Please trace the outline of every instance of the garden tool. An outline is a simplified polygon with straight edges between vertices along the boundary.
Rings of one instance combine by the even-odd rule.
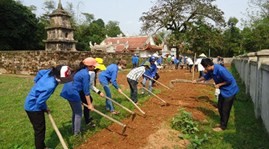
[[[55,131],[64,149],[68,149],[68,148],[61,134],[56,125],[54,120],[53,119],[52,114],[51,116],[50,112],[47,112],[48,116]]]
[[[144,74],[143,75],[145,76],[159,84],[168,89],[171,89],[169,87],[154,79]]]
[[[168,104],[168,103],[162,99],[152,92],[146,88],[145,87],[141,87],[144,89],[154,96],[158,99],[165,103],[167,106]]]
[[[174,87],[173,84],[176,83],[194,83],[190,80],[182,79],[174,79],[176,80],[171,80],[169,84],[170,87]],[[206,83],[200,82],[195,83],[193,84],[199,84],[208,85],[212,87],[215,87],[215,85],[211,83],[205,82]]]
[[[122,133],[123,135],[126,130],[126,125],[122,123],[111,117],[110,117],[107,115],[95,109],[91,110],[102,116],[118,124],[123,127]],[[81,103],[86,107],[88,107],[88,105],[84,103]]]
[[[125,96],[138,110],[143,114],[145,115],[145,112],[142,110],[141,109],[137,104],[132,101],[132,99],[130,99],[127,95],[122,92],[120,93]]]
[[[132,111],[119,103],[112,99],[106,96],[103,98],[105,98],[112,101],[114,103],[122,108],[132,114],[132,119],[133,121],[136,115],[135,112]]]

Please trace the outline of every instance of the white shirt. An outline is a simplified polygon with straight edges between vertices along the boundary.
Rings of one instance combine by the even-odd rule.
[[[138,81],[138,80],[145,72],[145,66],[141,66],[136,68],[135,68],[130,71],[127,75],[127,79],[128,78],[132,80]]]
[[[94,86],[95,75],[95,72],[93,71],[89,71],[90,79],[90,84],[89,85],[91,90],[92,90],[96,93],[97,93],[101,90],[99,90]]]
[[[193,62],[191,58],[187,58],[187,64],[189,65],[193,65]]]
[[[198,71],[204,71],[204,68],[201,64],[202,58],[198,58],[195,63],[197,66],[198,64]]]

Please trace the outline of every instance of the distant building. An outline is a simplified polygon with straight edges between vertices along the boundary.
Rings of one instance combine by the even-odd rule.
[[[74,29],[71,26],[70,20],[71,16],[63,9],[61,2],[61,0],[59,0],[58,7],[57,9],[52,12],[53,13],[49,15],[50,19],[50,26],[48,27],[46,27],[47,33],[47,39],[42,41],[45,42],[45,50],[50,51],[76,51],[76,49],[75,45],[77,41],[74,40],[73,35],[74,37],[73,33]]]
[[[93,45],[90,41],[90,47],[93,53],[94,52],[114,53],[133,53],[137,54],[141,57],[147,57],[152,54],[157,52],[160,53],[162,52],[163,46],[164,45],[156,45],[152,37],[153,36],[136,36],[124,37],[121,36],[117,37],[108,37],[98,45],[99,44],[95,44]]]

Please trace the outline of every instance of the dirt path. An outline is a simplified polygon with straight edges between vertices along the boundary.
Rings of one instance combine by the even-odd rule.
[[[185,148],[187,142],[183,140],[179,140],[177,136],[179,134],[170,128],[170,121],[173,116],[177,113],[178,109],[182,107],[189,111],[193,113],[194,118],[201,121],[205,121],[205,116],[201,109],[202,108],[206,108],[215,111],[215,109],[210,99],[214,98],[207,92],[214,89],[208,86],[202,85],[196,85],[189,83],[176,83],[171,90],[167,90],[159,85],[155,88],[161,89],[161,93],[157,95],[166,101],[171,105],[167,106],[163,106],[162,103],[152,96],[148,101],[141,105],[141,109],[146,112],[146,116],[138,115],[132,122],[131,118],[123,120],[124,123],[128,125],[125,135],[121,135],[122,128],[119,125],[113,124],[106,129],[104,129],[87,140],[85,143],[78,147],[80,149],[85,149],[89,148],[93,149],[114,148],[131,149],[144,148],[148,149],[153,148],[164,148],[162,147],[171,148],[175,147],[180,148]],[[185,70],[176,70],[166,71],[164,70],[159,72],[160,76],[159,81],[164,84],[168,85],[170,80],[179,79],[186,79],[191,80],[192,76],[189,71]],[[118,76],[119,84],[123,84],[123,85],[128,87],[124,73]],[[136,113],[140,113],[137,110]]]

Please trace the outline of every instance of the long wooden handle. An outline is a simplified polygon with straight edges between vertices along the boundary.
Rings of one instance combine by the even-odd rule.
[[[148,90],[147,88],[143,87],[142,88],[144,89],[154,96],[158,99],[165,103],[168,103],[162,99],[155,94]]]
[[[159,84],[168,89],[171,89],[169,87],[154,79],[144,74],[143,75],[145,76]]]
[[[109,97],[105,96],[106,99],[107,97],[107,99],[112,101],[114,103],[122,108],[132,114],[134,114],[134,112],[122,105]]]
[[[53,120],[52,116],[48,111],[48,116],[55,131],[64,149],[68,149],[68,148],[61,134],[56,125],[54,120]]]
[[[138,110],[143,114],[145,114],[145,113],[137,104],[132,101],[132,99],[130,99],[127,95],[122,92],[120,93],[125,96]]]
[[[113,118],[108,116],[109,115],[104,114],[101,112],[95,109],[93,111],[102,116],[120,125],[123,127],[126,127],[126,125],[120,122]],[[88,107],[88,105],[84,103],[81,103],[86,107]]]

